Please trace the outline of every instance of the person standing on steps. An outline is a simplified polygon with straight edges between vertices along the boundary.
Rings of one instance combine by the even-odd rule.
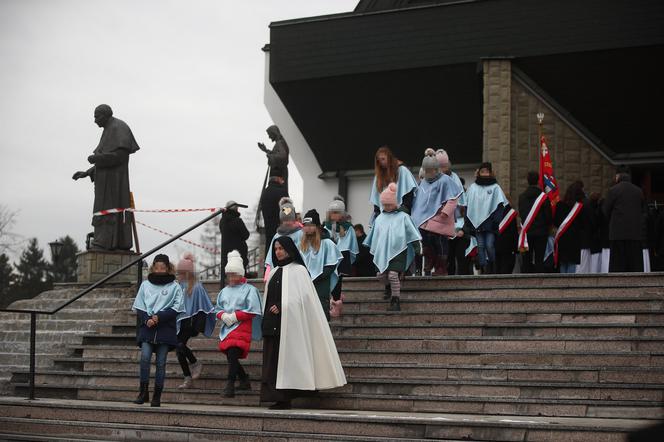
[[[239,378],[238,390],[251,390],[250,378],[240,363],[240,359],[246,359],[250,350],[251,340],[261,340],[261,322],[262,312],[259,292],[254,286],[246,282],[243,261],[240,253],[234,250],[227,255],[227,264],[225,269],[228,285],[221,290],[218,296],[215,310],[217,318],[222,321],[219,338],[219,350],[226,354],[228,365],[228,377],[224,392],[224,397],[231,398],[235,396],[235,381]]]
[[[503,208],[502,218],[499,225],[495,243],[496,255],[496,274],[509,274],[513,273],[518,253],[518,213],[512,208],[511,202]],[[506,194],[506,198],[510,201],[510,197]]]
[[[400,311],[400,292],[401,282],[398,276],[409,268],[415,256],[421,249],[420,241],[422,240],[420,233],[409,215],[402,211],[398,210],[396,195],[397,187],[395,183],[390,183],[380,196],[383,212],[375,219],[373,228],[363,243],[368,246],[374,258],[374,263],[378,269],[379,276],[386,287],[385,299],[390,299],[389,311]]]
[[[330,329],[320,305],[316,290],[297,247],[291,238],[284,236],[275,239],[271,253],[275,266],[267,281],[263,301],[263,357],[260,402],[274,402],[270,409],[291,409],[291,400],[304,391],[324,390],[340,387],[346,384],[346,379]]]
[[[373,262],[373,258],[370,253],[369,247],[364,244],[363,243],[367,236],[365,232],[363,224],[355,224],[354,229],[359,249],[359,253],[356,260],[353,265],[353,276],[360,277],[371,277],[376,276],[377,270]]]
[[[139,289],[132,308],[137,313],[137,345],[141,348],[140,365],[140,390],[134,404],[142,404],[149,401],[149,380],[151,356],[155,353],[155,388],[151,403],[151,407],[159,407],[161,403],[161,395],[164,387],[165,379],[167,352],[177,347],[177,315],[185,311],[182,289],[175,279],[175,267],[169,260],[168,255],[160,254],[156,255],[150,268],[147,281],[143,281]]]
[[[219,227],[221,235],[221,262],[220,267],[221,271],[220,282],[220,287],[223,288],[225,284],[225,279],[224,270],[228,253],[236,249],[242,257],[245,268],[246,269],[248,265],[248,249],[246,241],[249,239],[250,234],[239,213],[239,208],[247,208],[248,206],[240,204],[232,200],[227,202],[226,206],[219,223]]]
[[[270,241],[270,245],[268,250],[272,250],[273,242],[277,237],[284,236],[288,236],[293,240],[295,244],[299,244],[300,241],[303,234],[302,225],[298,220],[298,214],[295,209],[292,199],[288,197],[284,197],[279,202],[279,218],[280,224],[274,237]],[[266,274],[266,278],[270,270],[274,266],[272,262],[272,254],[270,251],[266,256],[265,260]]]
[[[396,187],[396,203],[398,209],[410,213],[417,183],[413,175],[407,167],[397,158],[387,146],[383,146],[376,151],[374,164],[375,174],[370,195],[370,202],[373,206],[373,214],[374,218],[378,216],[383,209],[380,199],[381,192],[387,187],[389,183],[394,183]]]
[[[552,210],[550,201],[546,194],[539,186],[539,173],[531,170],[527,175],[528,187],[519,195],[518,204],[518,211],[521,217],[522,229],[519,235],[518,246],[522,254],[522,273],[545,273],[544,261],[547,243],[552,227]]]
[[[184,381],[178,388],[182,389],[191,388],[194,380],[199,378],[202,371],[203,365],[195,356],[192,351],[187,345],[189,339],[203,332],[206,337],[211,337],[214,330],[216,321],[213,306],[207,292],[201,283],[197,281],[194,269],[194,259],[192,253],[186,253],[176,266],[177,278],[183,293],[185,311],[177,316],[177,340],[176,355],[184,376]]]
[[[280,211],[279,203],[282,198],[289,197],[285,185],[282,168],[270,168],[270,174],[267,186],[262,192],[260,199],[260,205],[262,217],[264,222],[265,234],[265,255],[270,256],[270,245],[276,233],[280,223],[279,215]]]
[[[563,200],[557,203],[553,223],[557,230],[554,239],[554,263],[559,269],[560,273],[576,273],[577,266],[580,264],[582,237],[587,220],[585,215],[583,202],[585,197],[583,189],[583,183],[577,180],[568,187]]]

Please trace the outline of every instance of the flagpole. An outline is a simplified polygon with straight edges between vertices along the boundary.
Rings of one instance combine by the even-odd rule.
[[[544,112],[538,112],[536,115],[538,122],[538,154],[539,176],[539,185],[541,190],[544,191],[543,167],[542,142],[542,136],[543,130],[542,128],[544,116]]]

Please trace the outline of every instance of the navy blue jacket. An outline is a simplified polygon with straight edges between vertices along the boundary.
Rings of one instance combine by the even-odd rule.
[[[137,344],[140,348],[142,342],[147,342],[155,344],[167,344],[173,349],[177,344],[176,320],[178,313],[170,307],[157,313],[159,319],[157,325],[151,328],[147,326],[147,322],[151,317],[144,311],[140,310],[136,310],[137,316],[137,333],[136,338]]]

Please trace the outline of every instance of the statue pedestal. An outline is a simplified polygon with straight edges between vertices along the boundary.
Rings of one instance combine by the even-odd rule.
[[[115,251],[93,250],[88,250],[77,254],[77,282],[82,283],[93,283],[101,279],[135,259],[140,254],[130,251]],[[128,282],[133,283],[137,281],[137,266],[133,266],[110,280],[109,282]]]

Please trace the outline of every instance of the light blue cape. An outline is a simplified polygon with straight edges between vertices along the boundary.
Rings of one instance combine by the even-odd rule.
[[[301,239],[303,233],[301,228],[287,235],[282,235],[277,232],[272,239],[270,246],[265,259],[265,266],[270,266],[271,269],[275,267],[272,261],[272,251],[275,239],[282,236],[287,236],[291,238],[296,245],[298,245]]]
[[[359,253],[359,247],[355,233],[353,230],[347,230],[345,237],[338,236],[338,240],[336,244],[339,251],[342,252],[346,251],[350,252],[351,264],[355,262],[356,257]],[[325,227],[325,228],[332,237],[332,230]]]
[[[296,243],[304,261],[305,265],[311,276],[312,281],[323,273],[324,267],[334,265],[335,269],[330,278],[330,287],[334,288],[338,280],[337,266],[343,258],[339,250],[332,240],[325,238],[321,240],[320,248],[317,253],[311,246],[305,253],[300,247],[300,242]]]
[[[194,316],[200,312],[206,313],[206,323],[204,331],[204,336],[211,337],[215,327],[216,320],[214,308],[207,292],[200,282],[196,283],[193,288],[191,295],[187,294],[188,285],[187,282],[181,282],[180,285],[182,289],[183,293],[185,311],[179,314],[177,318],[177,334],[180,330],[180,321]]]
[[[132,307],[133,311],[140,310],[145,312],[150,316],[154,315],[161,311],[171,308],[179,313],[185,311],[183,295],[182,289],[178,282],[174,281],[168,284],[162,285],[155,285],[148,281],[143,281],[139,289]]]
[[[454,181],[461,189],[461,194],[458,199],[457,204],[455,211],[455,216],[456,220],[455,224],[455,228],[459,229],[463,228],[464,222],[464,218],[461,207],[466,207],[467,204],[466,199],[466,194],[461,181],[459,177],[456,173],[452,171],[450,176]]]
[[[465,214],[475,228],[479,228],[480,226],[498,207],[501,203],[504,205],[509,203],[498,183],[487,186],[483,186],[473,183],[466,192],[467,210]]]
[[[432,183],[424,179],[420,183],[416,192],[411,213],[411,217],[415,225],[419,227],[434,216],[438,211],[447,201],[455,199],[461,195],[463,189],[450,177],[444,174],[440,174]]]
[[[252,320],[252,340],[260,340],[262,337],[262,308],[260,296],[258,290],[253,285],[246,283],[235,286],[227,286],[222,289],[218,295],[217,302],[214,310],[216,314],[221,311],[228,313],[232,313],[238,311],[255,314]],[[234,330],[240,325],[239,321],[229,327],[222,321],[220,321],[221,325],[219,338],[222,341]]]
[[[407,266],[410,266],[415,254],[412,243],[422,240],[422,238],[418,229],[414,224],[410,216],[400,210],[393,212],[383,212],[375,219],[373,228],[369,233],[363,244],[369,247],[371,253],[374,257],[374,263],[381,274],[387,269],[390,261],[405,250],[407,250]]]
[[[413,175],[407,167],[401,165],[398,169],[398,173],[396,185],[397,185],[397,191],[396,195],[397,199],[397,207],[401,206],[405,195],[417,188],[417,183]],[[371,190],[370,199],[370,203],[380,208],[381,212],[383,209],[382,205],[380,202],[380,192],[377,188],[376,177],[374,177]]]

